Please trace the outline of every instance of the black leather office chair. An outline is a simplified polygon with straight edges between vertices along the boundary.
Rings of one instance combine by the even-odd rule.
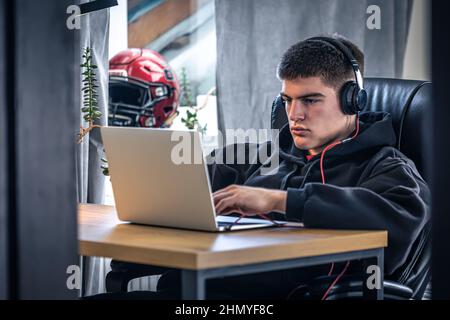
[[[367,78],[364,83],[368,94],[368,104],[365,111],[385,111],[391,114],[395,131],[397,136],[397,148],[414,162],[418,170],[424,179],[429,182],[430,174],[430,169],[426,160],[429,155],[427,136],[431,129],[426,126],[430,123],[427,118],[431,113],[426,111],[432,109],[431,88],[431,82],[422,81],[375,78]],[[384,282],[385,299],[421,299],[430,280],[431,240],[430,225],[427,225],[419,236],[411,252],[417,253],[408,260],[412,262],[402,270],[386,278]],[[354,298],[362,297],[362,281],[360,277],[353,275],[346,275],[333,288],[328,295],[328,299]],[[314,280],[299,289],[293,297],[305,299],[319,299],[333,281],[334,277],[323,276]],[[272,108],[272,120],[271,125],[273,129],[280,129],[288,122],[284,106],[280,99],[275,99]]]
[[[426,118],[431,114],[425,110],[431,110],[431,83],[422,81],[373,78],[366,78],[365,87],[368,92],[368,105],[364,111],[385,111],[391,113],[395,131],[397,135],[397,148],[414,161],[419,171],[426,181],[429,181],[430,173],[426,159],[429,155],[427,148],[426,133],[431,129],[426,127],[427,123]],[[417,253],[415,257],[410,257],[411,264],[404,269],[384,280],[385,299],[421,299],[430,278],[430,229],[428,225],[419,236],[412,251]],[[112,271],[107,275],[106,286],[108,292],[121,291],[126,291],[128,282],[134,278],[150,275],[160,274],[169,269],[115,261],[111,262]],[[333,288],[328,295],[328,299],[352,298],[362,296],[362,280],[354,275],[346,275]],[[309,298],[314,299],[319,298],[334,279],[329,277],[322,277],[314,280],[299,289],[293,297]],[[285,110],[281,100],[277,99],[273,102],[271,125],[273,129],[281,129],[287,122]]]

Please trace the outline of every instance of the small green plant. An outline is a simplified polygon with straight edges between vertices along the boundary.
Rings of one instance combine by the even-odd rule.
[[[109,172],[108,161],[107,162],[106,158],[101,158],[101,162],[103,163],[101,166],[102,171],[103,175],[108,176],[109,176]]]
[[[97,90],[98,86],[95,71],[98,67],[93,63],[92,50],[90,47],[85,47],[82,57],[82,63],[80,66],[82,69],[82,98],[83,104],[81,111],[83,118],[87,123],[87,127],[80,126],[80,131],[78,135],[77,143],[80,144],[86,135],[95,128],[102,127],[93,123],[103,115],[98,108],[98,95]],[[101,160],[103,164],[101,166],[102,171],[105,176],[109,176],[109,171],[107,159],[103,158]]]
[[[98,88],[95,70],[98,67],[93,63],[92,52],[92,48],[86,47],[82,56],[84,62],[80,65],[82,68],[82,92],[83,104],[81,111],[83,115],[83,119],[87,122],[87,127],[80,126],[80,131],[78,135],[77,143],[81,143],[84,137],[93,129],[101,126],[94,124],[95,120],[100,118],[102,115],[98,107],[98,97],[97,88]]]
[[[186,68],[183,67],[181,70],[181,80],[180,85],[182,94],[181,97],[181,102],[180,100],[181,105],[187,106],[191,108],[194,106],[192,95],[191,85],[188,79],[186,71]]]
[[[203,108],[195,108],[192,95],[191,85],[189,81],[187,76],[186,69],[183,67],[181,71],[181,81],[180,85],[182,93],[181,100],[181,104],[195,110],[194,112],[186,111],[186,117],[181,119],[181,122],[185,124],[188,129],[196,129],[203,135],[207,132],[207,123],[203,126],[199,123],[198,116],[198,111]]]
[[[181,120],[185,125],[188,129],[197,129],[202,135],[206,133],[207,128],[207,124],[206,124],[203,126],[200,125],[198,120],[197,115],[198,110],[195,110],[193,113],[188,110],[187,109],[186,118],[182,118]]]

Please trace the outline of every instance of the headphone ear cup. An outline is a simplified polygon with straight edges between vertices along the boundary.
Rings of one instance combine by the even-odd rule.
[[[342,108],[343,113],[349,115],[356,114],[359,110],[356,99],[357,99],[357,95],[359,90],[357,83],[354,81],[347,81],[342,87],[340,94],[341,110]]]
[[[367,92],[364,88],[362,89],[358,89],[356,93],[355,100],[355,107],[356,107],[358,112],[362,111],[366,106],[368,98]]]

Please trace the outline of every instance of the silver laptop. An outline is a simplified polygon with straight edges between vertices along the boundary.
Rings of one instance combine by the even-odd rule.
[[[176,131],[168,129],[138,128],[126,127],[102,127],[101,131],[106,153],[118,216],[120,220],[143,224],[208,231],[226,231],[275,226],[273,222],[263,219],[243,218],[236,222],[239,217],[221,216],[216,216],[209,180],[206,163],[202,153],[199,133],[195,131]]]

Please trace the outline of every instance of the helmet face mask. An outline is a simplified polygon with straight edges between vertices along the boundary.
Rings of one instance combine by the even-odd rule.
[[[154,51],[146,49],[129,49],[119,53],[111,59],[110,64],[109,95],[109,125],[114,126],[162,127],[170,126],[173,119],[176,116],[179,103],[180,89],[176,76],[170,67],[165,61],[164,58]]]

